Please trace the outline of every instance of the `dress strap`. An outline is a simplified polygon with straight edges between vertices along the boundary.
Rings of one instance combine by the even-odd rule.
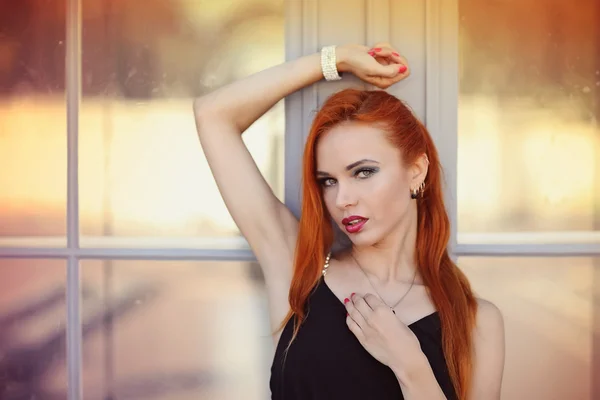
[[[329,252],[326,257],[324,265],[322,269],[322,276],[324,277],[326,274],[329,267],[331,255],[331,252]]]

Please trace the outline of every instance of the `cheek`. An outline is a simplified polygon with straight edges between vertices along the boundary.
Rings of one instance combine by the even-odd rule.
[[[337,211],[338,212],[339,211],[336,206],[335,201],[336,201],[335,194],[335,189],[333,188],[329,188],[327,189],[322,189],[322,196],[323,202],[326,208],[330,215],[330,216],[335,217]]]
[[[393,221],[405,214],[411,199],[408,186],[404,182],[399,179],[394,180],[389,180],[373,188],[373,190],[370,196],[372,203],[373,210],[382,218],[388,220]],[[395,184],[390,184],[390,182],[395,182]]]

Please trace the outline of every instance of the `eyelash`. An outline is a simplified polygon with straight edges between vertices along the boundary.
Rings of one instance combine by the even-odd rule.
[[[364,167],[359,169],[354,172],[353,176],[358,178],[359,179],[367,179],[369,178],[379,170],[375,168]],[[324,188],[330,187],[334,184],[327,184],[328,181],[333,180],[335,179],[333,178],[322,178],[319,182],[321,186],[326,187]],[[366,173],[366,176],[360,177],[358,176],[362,173]]]
[[[361,173],[365,172],[368,173],[367,176],[358,179],[366,179],[368,178],[377,172],[377,169],[375,168],[362,168],[358,170],[357,170],[354,175],[356,177]]]

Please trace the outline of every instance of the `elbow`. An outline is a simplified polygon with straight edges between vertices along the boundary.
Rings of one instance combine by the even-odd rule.
[[[194,99],[193,104],[193,111],[197,129],[199,134],[207,125],[211,125],[220,120],[225,120],[227,119],[223,114],[217,107],[204,97],[199,97]]]
[[[202,142],[203,137],[211,132],[219,131],[220,132],[238,131],[234,120],[221,108],[215,105],[213,101],[204,97],[200,97],[193,100],[193,109],[194,117],[197,133]]]
[[[209,103],[205,97],[196,97],[193,102],[193,110],[196,120],[204,120],[208,116],[215,113],[209,109]]]
[[[198,136],[202,139],[204,133],[210,131],[211,122],[214,118],[215,112],[209,108],[209,105],[205,98],[200,97],[194,99],[193,104],[193,110],[195,123]]]
[[[209,121],[214,122],[228,122],[234,120],[232,113],[226,108],[217,104],[212,97],[196,97],[193,102],[193,111],[197,123]]]

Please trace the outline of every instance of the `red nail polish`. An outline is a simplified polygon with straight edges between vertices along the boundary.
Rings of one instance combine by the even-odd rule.
[[[401,65],[399,69],[399,72],[402,73],[406,72],[407,68],[405,65]]]
[[[378,52],[382,50],[381,48],[374,48],[373,50],[374,52]]]
[[[348,303],[350,300],[347,298],[344,299],[344,304]]]
[[[370,51],[369,54],[371,56],[375,56],[375,52],[374,51]]]
[[[356,294],[353,292],[350,297],[354,296]]]
[[[391,53],[395,56],[399,56],[399,53],[395,52]]]

